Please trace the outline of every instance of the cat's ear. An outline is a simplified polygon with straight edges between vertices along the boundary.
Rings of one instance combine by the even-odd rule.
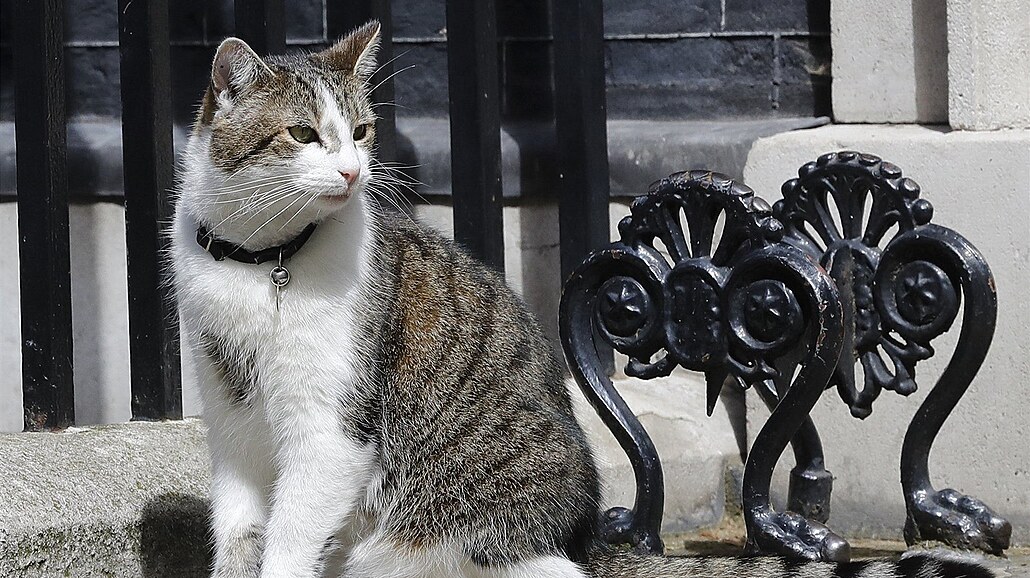
[[[247,88],[261,80],[271,77],[273,73],[257,54],[243,41],[237,38],[228,38],[219,45],[212,65],[211,80],[211,87],[216,97],[227,91],[230,99],[234,99]]]
[[[376,70],[376,55],[379,50],[381,25],[377,20],[371,20],[356,29],[326,50],[314,55],[328,66],[349,75],[352,75],[365,82]]]

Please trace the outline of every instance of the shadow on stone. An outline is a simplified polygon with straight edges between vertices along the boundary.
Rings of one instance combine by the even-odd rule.
[[[140,539],[142,574],[145,578],[206,578],[209,574],[212,555],[209,537],[208,502],[191,495],[175,493],[166,493],[152,500],[145,506],[142,518]]]

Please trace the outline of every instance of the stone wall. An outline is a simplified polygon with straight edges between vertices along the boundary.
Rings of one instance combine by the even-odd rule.
[[[826,115],[829,108],[829,0],[786,0],[774,3],[757,0],[672,0],[644,5],[631,0],[605,1],[606,63],[611,118],[688,118],[697,119],[758,118]],[[70,117],[116,117],[120,114],[117,10],[110,0],[67,0],[66,5],[66,43],[67,103]],[[497,0],[503,93],[502,110],[507,119],[547,119],[551,113],[550,29],[547,0]],[[443,0],[396,0],[392,3],[396,67],[415,66],[397,77],[397,98],[400,116],[447,116],[446,28]],[[218,41],[234,32],[231,0],[177,0],[170,2],[173,103],[177,123],[190,123],[195,105],[206,83],[211,56]],[[284,18],[289,46],[312,49],[326,44],[325,0],[289,0]],[[13,76],[10,14],[14,0],[0,0],[0,121],[13,119]]]

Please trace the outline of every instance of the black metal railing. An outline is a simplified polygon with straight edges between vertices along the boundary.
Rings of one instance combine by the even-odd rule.
[[[61,428],[74,424],[71,299],[63,55],[63,0],[18,0],[14,3],[15,41],[17,172],[24,427],[31,431]],[[168,0],[118,0],[119,28],[123,154],[127,249],[132,420],[174,419],[183,416],[176,307],[168,291],[161,255],[167,244],[162,230],[174,210],[170,193],[173,164]],[[608,186],[602,16],[600,2],[552,2],[553,57],[555,64],[555,124],[558,129],[557,149],[562,271],[567,273],[595,247],[608,241]],[[502,196],[500,170],[500,98],[497,53],[497,12],[493,1],[447,0],[448,56],[451,118],[452,188],[456,238],[474,254],[497,269],[503,269]],[[236,33],[262,54],[285,50],[284,0],[234,0]],[[330,41],[372,17],[381,20],[384,38],[392,38],[390,1],[366,0],[352,3],[326,2],[326,30]],[[380,159],[394,160],[396,136],[393,107],[379,107]],[[392,75],[392,45],[382,45],[380,79]],[[385,81],[374,92],[376,102],[393,101],[393,81]]]

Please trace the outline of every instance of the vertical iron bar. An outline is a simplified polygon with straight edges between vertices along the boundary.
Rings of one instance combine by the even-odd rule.
[[[337,0],[326,0],[326,35],[330,44],[336,41],[355,28],[372,19],[378,20],[381,26],[380,37],[380,47],[377,58],[379,67],[370,80],[371,85],[376,87],[372,94],[372,102],[377,103],[393,103],[395,99],[394,81],[391,77],[395,69],[394,57],[392,13],[390,0],[365,0],[355,5]],[[375,112],[378,118],[376,123],[377,159],[384,162],[396,160],[396,130],[395,109],[392,105],[375,106]]]
[[[284,0],[234,0],[235,33],[240,38],[247,42],[256,53],[263,56],[269,54],[282,54],[285,50],[285,23]]]
[[[494,0],[447,0],[446,9],[453,211],[455,239],[479,258],[499,271],[504,268],[499,103],[497,55],[496,16]]]
[[[74,423],[70,255],[66,160],[66,140],[63,53],[63,2],[59,0],[17,0],[14,4],[14,39],[16,86],[16,126],[20,291],[24,428],[29,431],[66,427]]]
[[[554,34],[554,80],[560,202],[559,200],[562,275],[565,279],[589,253],[609,242],[608,206],[609,198],[609,178],[607,144],[603,25],[603,4],[594,0],[563,0],[552,3],[552,23]]]
[[[178,419],[182,417],[181,377],[178,344],[178,314],[168,281],[169,272],[163,257],[169,245],[165,228],[174,211],[171,195],[173,160],[170,76],[168,0],[119,0],[119,27],[124,187],[125,194],[129,309],[131,396],[132,415],[135,420]]]
[[[552,28],[554,36],[554,89],[559,198],[560,255],[562,280],[566,280],[575,268],[594,250],[604,246],[610,241],[608,216],[609,190],[609,172],[607,144],[603,20],[603,4],[594,0],[561,0],[552,2]],[[614,370],[611,348],[599,343],[598,355],[609,374]]]

